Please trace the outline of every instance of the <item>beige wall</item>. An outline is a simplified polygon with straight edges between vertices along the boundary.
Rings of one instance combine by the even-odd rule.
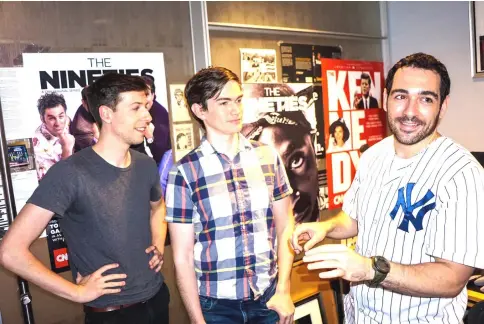
[[[207,2],[207,9],[210,22],[269,26],[330,31],[335,32],[365,34],[373,36],[380,36],[380,11],[378,2],[304,2]],[[254,48],[275,49],[277,57],[278,78],[280,82],[282,74],[279,42],[337,46],[341,46],[344,59],[382,61],[382,49],[380,40],[366,39],[346,39],[325,37],[291,36],[274,34],[248,33],[225,31],[212,31],[210,33],[210,40],[212,64],[226,67],[240,74],[240,48]]]
[[[410,2],[388,2],[388,19],[390,38],[389,42],[390,46],[391,62],[393,64],[403,57],[409,54],[422,51],[435,56],[446,65],[451,79],[451,87],[449,108],[439,128],[443,134],[452,138],[469,150],[484,152],[484,147],[482,122],[484,118],[484,79],[471,79],[471,70],[469,6],[468,1]],[[411,23],[408,22],[411,16]]]

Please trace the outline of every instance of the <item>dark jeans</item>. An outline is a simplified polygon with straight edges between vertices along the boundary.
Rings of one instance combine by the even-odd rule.
[[[85,324],[169,324],[169,312],[168,307],[170,299],[170,296],[168,288],[164,282],[158,293],[150,299],[144,302],[125,308],[109,312],[85,312]]]
[[[258,300],[232,300],[211,298],[211,297],[200,296],[200,302],[204,318],[207,324],[240,324],[244,323],[253,324],[275,324],[279,319],[277,312],[274,311],[267,308],[266,303],[274,295],[276,286],[276,281],[275,281]]]

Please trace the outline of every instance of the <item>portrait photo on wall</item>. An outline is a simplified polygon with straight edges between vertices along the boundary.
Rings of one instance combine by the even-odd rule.
[[[189,109],[186,102],[184,95],[184,90],[185,84],[169,84],[170,99],[171,120],[175,123],[178,122],[190,122],[191,120],[190,114],[188,110]]]
[[[193,128],[193,124],[189,123],[185,123],[181,124],[173,124],[174,151],[175,153],[175,161],[179,160],[185,155],[195,148],[194,135]]]
[[[241,62],[241,78],[242,83],[269,83],[277,81],[276,50],[270,49],[254,49],[240,48]]]
[[[324,194],[325,190],[319,189],[318,164],[316,152],[321,146],[317,141],[316,134],[319,127],[314,110],[315,106],[315,99],[312,84],[276,84],[244,84],[243,88],[244,96],[243,100],[244,112],[242,134],[249,139],[261,142],[274,147],[281,157],[293,191],[293,211],[297,223],[316,221],[319,219],[319,201],[325,201],[319,197],[320,193]]]

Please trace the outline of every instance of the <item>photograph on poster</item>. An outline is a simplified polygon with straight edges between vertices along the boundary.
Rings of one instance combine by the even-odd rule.
[[[170,94],[170,101],[171,105],[170,106],[171,112],[172,122],[187,122],[191,121],[190,112],[189,114],[188,107],[186,101],[184,97],[184,90],[185,84],[169,84]]]
[[[338,118],[338,114],[330,114],[329,138],[326,152],[331,153],[352,150],[350,135],[350,130],[345,121],[344,118]]]
[[[327,322],[324,309],[322,305],[320,294],[318,293],[295,304],[294,323],[297,324],[326,324]]]
[[[271,84],[243,84],[243,91],[244,95],[243,100],[244,110],[242,134],[249,139],[257,141],[273,146],[282,158],[293,192],[293,211],[297,223],[316,221],[319,219],[319,209],[318,202],[325,199],[319,199],[320,190],[319,185],[317,152],[325,147],[317,142],[317,129],[324,129],[321,121],[316,119],[315,109],[319,99],[317,95],[313,90],[312,84],[291,84],[273,83]]]
[[[185,123],[183,124],[173,124],[173,134],[174,142],[175,160],[177,161],[185,155],[195,148],[194,142],[193,125],[190,123]]]
[[[254,49],[240,48],[241,62],[241,69],[242,83],[269,83],[277,81],[276,54],[276,50],[270,49]]]

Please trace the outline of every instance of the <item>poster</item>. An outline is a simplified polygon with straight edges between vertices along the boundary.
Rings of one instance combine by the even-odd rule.
[[[170,94],[170,103],[171,119],[173,123],[180,122],[190,122],[191,120],[190,114],[188,108],[186,101],[184,97],[184,92],[185,84],[169,84]]]
[[[241,60],[241,69],[242,83],[271,83],[277,81],[276,52],[274,49],[252,49],[240,48]]]
[[[386,120],[385,113],[382,108],[382,98],[384,82],[383,69],[383,62],[370,62],[326,59],[322,59],[322,79],[324,104],[325,126],[326,159],[328,182],[329,209],[342,207],[344,195],[349,188],[356,172],[360,156],[367,148],[381,140],[386,136]]]
[[[166,118],[161,118],[165,124],[161,125],[168,129],[167,94],[164,64],[164,58],[162,53],[24,53],[21,83],[23,89],[30,89],[21,95],[22,99],[20,104],[12,108],[12,113],[21,117],[26,126],[16,132],[13,138],[32,138],[37,176],[39,181],[55,163],[73,154],[74,148],[84,143],[80,149],[94,144],[97,139],[95,135],[95,123],[82,97],[81,92],[84,87],[91,84],[105,73],[115,72],[128,75],[146,76],[154,80],[156,87],[156,95],[151,112],[157,107],[164,111]],[[49,223],[46,229],[47,238],[52,268],[56,272],[61,272],[69,269],[67,251],[62,231],[55,216]],[[90,141],[85,141],[84,136],[91,134]],[[76,132],[82,128],[83,132]],[[17,200],[18,190],[15,194]]]
[[[174,149],[175,155],[175,161],[179,160],[188,153],[195,148],[195,141],[193,127],[192,123],[185,123],[183,124],[173,124]]]
[[[337,46],[327,46],[303,44],[281,43],[280,45],[282,72],[282,82],[287,83],[321,83],[321,58],[341,58],[341,48]]]
[[[293,190],[293,209],[297,223],[319,220],[319,202],[324,201],[325,197],[318,196],[325,193],[324,187],[320,192],[319,185],[320,181],[317,154],[324,151],[324,143],[317,143],[317,129],[323,129],[323,125],[319,125],[316,118],[315,107],[320,106],[318,94],[314,90],[312,84],[287,84],[275,83],[271,84],[243,84],[243,96],[244,112],[242,134],[248,138],[271,145],[276,149],[283,160],[290,183]]]

